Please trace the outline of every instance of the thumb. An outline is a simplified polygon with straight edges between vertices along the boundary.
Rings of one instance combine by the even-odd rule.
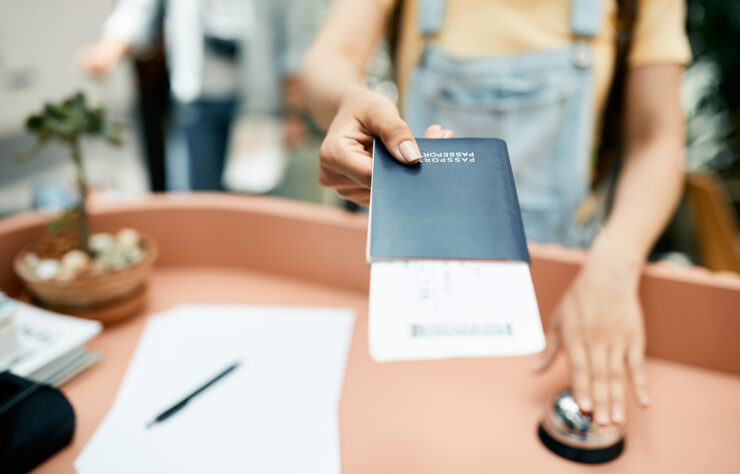
[[[371,134],[380,138],[390,153],[401,163],[412,164],[419,162],[421,158],[421,152],[407,124],[401,119],[397,108],[391,101],[386,102],[385,101],[365,109],[363,114],[359,119]]]

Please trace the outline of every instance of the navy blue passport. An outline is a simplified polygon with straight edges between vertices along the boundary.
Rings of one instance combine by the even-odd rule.
[[[368,244],[368,260],[425,258],[449,259],[514,260],[529,262],[529,256],[511,167],[505,142],[499,139],[479,138],[455,138],[451,139],[416,139],[422,153],[421,163],[413,165],[403,165],[392,157],[381,141],[376,139],[374,145]]]

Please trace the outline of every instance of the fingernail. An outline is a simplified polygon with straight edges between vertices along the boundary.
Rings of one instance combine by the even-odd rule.
[[[414,141],[410,140],[406,140],[400,144],[399,149],[401,155],[406,162],[410,164],[420,161],[421,157],[421,153],[418,147]]]
[[[596,413],[595,418],[597,423],[601,425],[608,425],[610,420],[607,412],[603,410],[600,410]]]
[[[454,135],[453,131],[447,130],[443,132],[442,138],[452,138]]]
[[[590,412],[592,409],[592,404],[590,399],[586,397],[583,397],[578,404],[581,411],[584,412]]]
[[[612,411],[612,418],[614,422],[620,424],[624,422],[624,413],[622,408],[620,407],[614,407]]]
[[[651,401],[650,397],[646,394],[642,394],[639,398],[640,401],[643,406],[647,406],[650,405]]]

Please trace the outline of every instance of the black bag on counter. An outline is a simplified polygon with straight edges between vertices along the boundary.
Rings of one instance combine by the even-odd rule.
[[[7,371],[0,374],[0,472],[9,474],[24,473],[29,471],[69,444],[72,439],[75,427],[75,416],[73,408],[64,395],[56,388],[19,377]]]

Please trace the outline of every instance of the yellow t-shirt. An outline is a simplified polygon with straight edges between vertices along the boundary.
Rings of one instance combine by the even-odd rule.
[[[569,18],[572,0],[447,0],[444,24],[440,32],[428,40],[438,49],[459,57],[510,56],[540,50],[553,49],[571,44],[576,38],[571,34]],[[628,61],[631,66],[672,63],[686,65],[691,59],[691,53],[684,27],[685,7],[683,0],[637,0],[637,13],[631,49]],[[617,0],[603,0],[601,30],[598,35],[590,40],[594,54],[594,96],[596,124],[600,120],[614,70]],[[417,26],[417,0],[395,0],[403,3],[396,65],[399,88],[403,97],[410,76],[423,50],[424,40]]]

